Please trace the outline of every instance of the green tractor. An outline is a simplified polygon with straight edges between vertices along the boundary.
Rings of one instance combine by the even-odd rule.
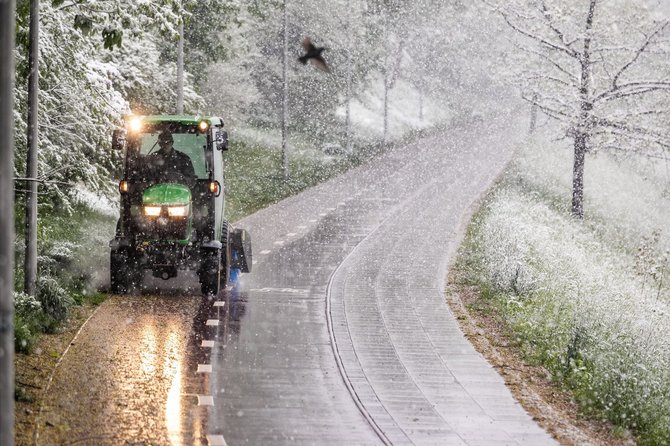
[[[228,138],[222,119],[214,117],[174,116],[135,116],[128,120],[125,129],[114,130],[112,147],[124,153],[123,175],[119,185],[121,197],[120,215],[114,239],[110,241],[110,279],[112,292],[122,294],[141,284],[145,271],[150,270],[154,276],[166,280],[177,276],[179,271],[192,270],[197,272],[203,294],[215,295],[227,285],[231,268],[248,273],[251,269],[251,240],[246,230],[233,228],[224,217],[224,168],[223,151],[228,150]]]

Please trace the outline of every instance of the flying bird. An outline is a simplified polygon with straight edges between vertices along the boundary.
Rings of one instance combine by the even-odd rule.
[[[303,46],[306,53],[297,59],[303,64],[306,64],[310,60],[314,66],[320,70],[327,73],[330,73],[330,70],[324,59],[322,58],[321,53],[327,48],[321,47],[315,47],[310,38],[306,37],[303,41]]]

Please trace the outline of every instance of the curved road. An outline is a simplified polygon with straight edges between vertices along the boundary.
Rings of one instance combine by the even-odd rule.
[[[371,163],[257,213],[237,223],[251,232],[254,246],[254,271],[214,299],[166,294],[110,298],[88,323],[55,374],[37,434],[38,443],[105,444],[207,444],[211,445],[312,444],[421,444],[451,445],[554,444],[514,400],[501,379],[465,339],[447,305],[443,293],[448,263],[453,259],[474,202],[488,189],[511,155],[512,145],[495,134],[473,137],[471,129],[422,140],[395,150]]]

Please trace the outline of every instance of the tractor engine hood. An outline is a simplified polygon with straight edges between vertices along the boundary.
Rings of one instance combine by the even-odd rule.
[[[191,202],[191,193],[189,188],[183,185],[171,183],[164,184],[157,184],[146,189],[143,194],[143,206],[188,206]]]

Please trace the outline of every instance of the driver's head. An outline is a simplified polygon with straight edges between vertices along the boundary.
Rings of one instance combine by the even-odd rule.
[[[172,150],[174,141],[171,132],[168,130],[163,130],[158,137],[158,143],[162,151],[168,152]]]

